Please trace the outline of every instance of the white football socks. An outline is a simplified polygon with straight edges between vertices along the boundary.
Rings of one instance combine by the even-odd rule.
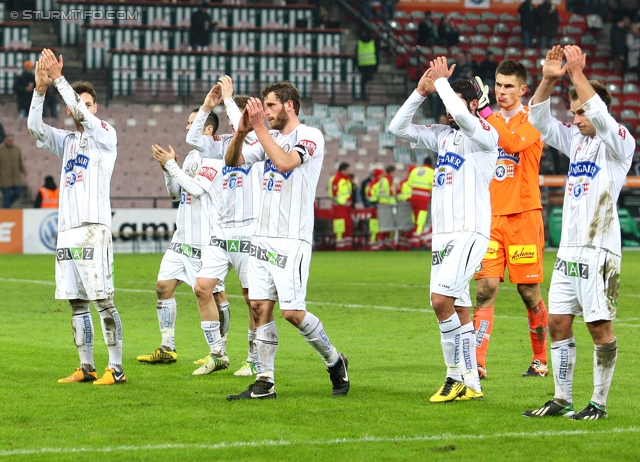
[[[456,312],[451,317],[443,321],[438,321],[441,334],[441,342],[445,364],[447,367],[447,376],[455,380],[463,382],[462,369],[460,365],[461,355],[461,332],[462,332],[460,320]]]
[[[473,322],[471,322],[461,327],[462,355],[462,361],[461,365],[464,382],[466,386],[478,392],[481,392],[481,387],[477,368],[476,349],[476,334],[474,330]]]
[[[278,345],[278,331],[274,320],[262,326],[256,328],[256,335],[255,339],[256,349],[255,365],[257,373],[257,379],[274,383],[275,358]]]
[[[617,338],[611,342],[600,345],[594,345],[593,367],[594,379],[594,391],[591,400],[592,401],[604,407],[606,403],[617,359]]]
[[[172,299],[158,300],[156,305],[159,327],[162,337],[162,346],[170,350],[175,350],[175,326],[177,311],[177,304],[175,298],[170,298]]]
[[[222,343],[220,333],[220,321],[201,321],[201,327],[203,331],[205,339],[210,349],[210,353],[218,357],[223,355]]]
[[[576,359],[576,352],[575,337],[551,343],[551,360],[552,364],[555,388],[554,399],[563,400],[568,403],[573,403],[572,392],[572,384]]]
[[[322,322],[316,316],[309,312],[308,311],[298,327],[299,332],[312,348],[318,352],[328,367],[335,365],[339,359],[339,353],[329,340],[325,332]]]
[[[86,303],[75,303],[71,305],[72,311],[72,317],[71,322],[73,331],[74,341],[77,347],[80,361],[80,366],[86,370],[93,371],[95,367],[93,355],[94,329],[92,318],[90,312],[90,305],[87,301]]]

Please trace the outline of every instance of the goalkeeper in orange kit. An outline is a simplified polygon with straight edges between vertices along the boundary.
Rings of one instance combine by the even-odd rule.
[[[490,242],[480,270],[475,275],[477,286],[476,302],[473,319],[477,336],[476,340],[478,371],[481,378],[486,378],[486,355],[493,325],[494,307],[500,283],[504,281],[504,271],[508,267],[510,282],[517,284],[517,289],[527,310],[529,332],[533,354],[531,362],[523,377],[531,376],[544,377],[548,372],[546,351],[547,347],[548,313],[540,291],[540,284],[543,280],[544,229],[539,181],[539,169],[543,146],[541,135],[528,120],[529,108],[521,103],[521,99],[527,91],[528,72],[520,62],[505,60],[500,63],[496,71],[495,93],[500,112],[492,113],[488,101],[479,102],[479,112],[499,133],[499,154],[490,188],[492,216]],[[477,84],[483,86],[481,79],[476,77]]]

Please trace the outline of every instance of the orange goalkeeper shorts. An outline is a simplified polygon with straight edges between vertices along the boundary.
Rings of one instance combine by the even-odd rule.
[[[541,283],[543,279],[544,227],[541,210],[534,210],[511,215],[501,216],[492,216],[490,240],[486,254],[482,261],[482,268],[474,274],[474,279],[493,278],[499,278],[502,283],[504,279],[505,268],[508,268],[510,282],[518,284],[528,284]]]

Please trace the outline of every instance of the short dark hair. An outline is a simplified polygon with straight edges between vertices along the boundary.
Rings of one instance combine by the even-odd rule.
[[[218,116],[213,112],[210,112],[206,120],[203,128],[205,129],[209,126],[213,126],[213,134],[215,134],[216,133],[219,126],[219,120]],[[199,108],[195,108],[197,109],[192,110],[192,113],[197,113],[199,112]]]
[[[94,86],[90,82],[84,81],[75,81],[71,86],[74,91],[79,95],[84,94],[82,93],[87,93],[91,95],[94,103],[96,102],[96,92]]]
[[[501,74],[507,76],[516,76],[521,85],[527,84],[528,80],[528,72],[525,66],[520,62],[509,59],[502,61],[498,66],[496,70],[496,75]]]
[[[234,102],[235,102],[239,109],[243,110],[246,106],[248,102],[248,100],[252,97],[249,95],[244,94],[240,95],[235,95],[233,98]]]
[[[385,172],[388,174],[390,174],[396,171],[396,167],[392,164],[390,165],[389,165],[385,168]]]
[[[451,88],[457,93],[461,94],[463,99],[467,102],[468,105],[474,100],[478,99],[476,90],[474,85],[469,79],[463,78],[458,78],[451,84]]]
[[[291,83],[287,81],[282,82],[278,82],[266,85],[261,93],[262,97],[265,98],[269,93],[273,92],[279,101],[283,104],[290,100],[293,102],[295,114],[298,116],[301,105],[300,95],[298,89]]]
[[[611,110],[612,98],[611,94],[607,88],[597,80],[589,80],[589,82],[596,93],[602,100],[606,105],[608,113]],[[575,88],[571,88],[569,92],[570,99],[573,101],[579,99],[577,92]],[[582,103],[586,103],[583,100]]]
[[[342,172],[351,166],[350,165],[350,164],[346,162],[341,162],[339,165],[338,170]]]

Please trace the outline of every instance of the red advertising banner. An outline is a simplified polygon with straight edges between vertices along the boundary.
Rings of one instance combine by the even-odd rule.
[[[23,210],[0,209],[0,254],[11,253],[23,253]]]
[[[408,12],[415,11],[424,11],[428,10],[448,13],[449,12],[456,11],[463,13],[468,10],[477,10],[478,14],[484,11],[489,11],[497,13],[508,13],[518,16],[517,12],[518,8],[522,2],[521,0],[400,0],[397,5],[397,9],[404,10]],[[557,7],[560,14],[566,14],[565,0],[551,0]],[[533,0],[533,4],[537,6],[542,3],[542,0]]]

